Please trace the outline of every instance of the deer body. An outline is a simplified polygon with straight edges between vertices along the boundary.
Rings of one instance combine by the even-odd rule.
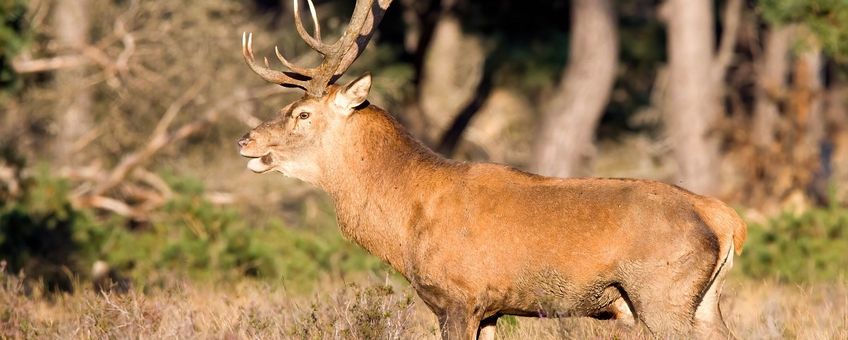
[[[388,114],[370,106],[352,115],[342,148],[330,153],[324,164],[329,171],[319,183],[333,198],[343,234],[389,263],[409,280],[425,302],[446,319],[453,308],[472,315],[470,323],[503,314],[530,316],[595,316],[607,309],[626,292],[633,303],[655,303],[661,313],[693,314],[716,268],[732,246],[732,235],[707,224],[698,209],[730,209],[723,205],[713,207],[714,201],[659,182],[616,179],[564,179],[540,177],[495,164],[456,162],[441,158],[410,138]],[[668,302],[690,306],[682,309],[653,301],[658,291],[662,296],[679,289],[679,300]],[[686,323],[667,326],[672,334],[686,334]],[[478,326],[472,324],[462,331],[476,331]],[[690,283],[681,288],[680,279],[684,278]]]
[[[538,176],[495,164],[454,162],[436,154],[411,137],[392,116],[366,101],[372,77],[363,76],[343,86],[313,82],[337,74],[339,60],[353,60],[349,55],[325,55],[332,63],[302,73],[329,72],[305,81],[254,64],[250,37],[246,37],[243,50],[248,65],[265,79],[285,85],[309,88],[303,98],[282,109],[278,117],[255,128],[239,140],[241,155],[250,158],[247,167],[256,172],[275,171],[313,183],[329,193],[335,205],[342,233],[402,273],[438,318],[444,339],[493,338],[497,318],[506,314],[529,316],[582,316],[632,320],[650,335],[660,337],[732,337],[722,320],[718,305],[722,281],[732,264],[733,250],[740,251],[747,227],[734,211],[719,201],[659,182],[621,179],[563,179]],[[351,33],[374,32],[366,26],[377,21],[366,13],[380,17],[387,3],[358,3],[352,21],[364,27],[347,29],[342,41]],[[316,32],[316,50],[325,50]],[[358,55],[362,49],[350,49],[345,52]],[[297,18],[299,33],[308,38]]]

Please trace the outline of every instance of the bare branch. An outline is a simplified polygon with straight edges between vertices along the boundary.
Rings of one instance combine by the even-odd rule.
[[[111,172],[106,180],[98,184],[90,193],[90,195],[97,196],[103,195],[107,191],[113,188],[125,179],[131,172],[135,168],[146,161],[163,147],[175,140],[184,138],[200,129],[200,122],[192,122],[180,128],[173,133],[168,134],[167,130],[177,113],[179,113],[183,106],[192,100],[203,86],[205,86],[206,81],[201,81],[183,96],[178,99],[168,108],[160,121],[157,125],[147,145],[140,150],[125,156]]]
[[[125,30],[123,20],[116,20],[116,32],[120,32],[123,46],[124,44],[124,49],[118,56],[114,64],[117,72],[124,74],[128,71],[129,60],[135,52],[135,39],[133,35]]]
[[[173,196],[173,192],[166,182],[160,177],[154,173],[142,168],[140,168],[134,171],[134,176],[140,180],[144,183],[155,189],[160,193],[164,200],[168,200]]]
[[[176,116],[182,109],[183,107],[196,97],[199,92],[208,82],[208,78],[204,78],[202,81],[198,82],[170,105],[154,129],[152,135],[154,140],[157,136],[164,135],[166,131]]]
[[[110,211],[122,216],[136,218],[144,215],[129,205],[119,200],[103,196],[86,196],[75,200],[78,205],[92,207],[105,210]]]
[[[188,90],[170,105],[158,123],[146,145],[122,158],[118,164],[107,173],[101,170],[99,164],[84,168],[63,169],[62,176],[84,182],[73,191],[70,196],[75,205],[96,208],[110,211],[120,215],[135,218],[142,218],[168,200],[173,194],[167,183],[154,174],[141,167],[148,161],[158,152],[166,146],[195,134],[204,129],[217,119],[218,112],[232,107],[240,102],[265,97],[287,91],[277,86],[269,86],[245,94],[228,96],[219,100],[206,110],[202,118],[183,125],[175,129],[169,129],[177,114],[198,95],[209,81],[204,79]],[[108,191],[119,189],[126,194],[139,199],[141,203],[130,204],[107,196]],[[126,181],[130,175],[155,190],[155,192]]]
[[[63,56],[59,56],[47,58],[26,60],[17,59],[12,61],[12,65],[16,73],[20,74],[44,72],[67,68],[78,67],[90,63],[91,60],[81,55],[65,55]]]

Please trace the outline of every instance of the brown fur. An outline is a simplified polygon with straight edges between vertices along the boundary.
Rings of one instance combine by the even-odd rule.
[[[337,97],[348,95],[347,89],[361,87],[359,78],[346,87],[331,86],[328,94],[320,98],[305,97],[284,109],[279,118],[256,128],[241,140],[242,154],[253,159],[250,168],[259,172],[275,170],[312,182],[327,191],[335,204],[342,234],[387,262],[407,278],[423,300],[439,318],[444,338],[474,338],[480,328],[481,336],[489,337],[500,315],[620,317],[628,313],[648,333],[658,337],[709,336],[730,336],[718,311],[717,295],[732,253],[727,252],[732,243],[739,252],[745,239],[746,226],[734,211],[719,201],[659,182],[627,179],[566,179],[541,177],[496,164],[457,162],[440,157],[412,138],[388,113],[366,102],[340,115]],[[311,111],[310,119],[298,120],[298,109]]]

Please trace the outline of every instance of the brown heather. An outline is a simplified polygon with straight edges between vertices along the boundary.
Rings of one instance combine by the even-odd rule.
[[[72,339],[112,338],[121,339],[146,338],[217,339],[438,339],[438,325],[434,317],[407,286],[399,284],[386,285],[380,280],[366,280],[356,284],[329,282],[318,285],[311,295],[291,295],[281,286],[252,281],[245,281],[218,286],[178,281],[144,292],[132,290],[126,294],[99,293],[86,286],[78,286],[76,294],[41,296],[36,292],[25,293],[15,277],[4,277],[0,291],[0,338]],[[722,302],[726,321],[735,334],[743,339],[848,339],[848,284],[844,282],[795,286],[766,282],[732,280],[724,287],[728,292]],[[500,322],[498,339],[609,339],[621,336],[614,333],[613,321],[603,321],[586,318],[559,319],[509,318]]]

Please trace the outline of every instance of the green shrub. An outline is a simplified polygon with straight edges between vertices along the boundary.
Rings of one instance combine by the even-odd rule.
[[[24,44],[27,28],[27,23],[25,19],[26,7],[26,1],[22,0],[0,0],[0,91],[7,90],[14,87],[17,77],[11,65],[11,60],[20,50]]]
[[[73,209],[67,199],[68,187],[66,182],[47,177],[47,170],[41,169],[36,180],[23,180],[21,193],[16,197],[10,197],[0,202],[0,261],[5,261],[8,272],[23,272],[29,276],[43,280],[50,290],[58,289],[70,290],[72,286],[73,274],[81,268],[79,255],[80,246],[74,238],[75,227],[90,222],[89,216]]]
[[[161,284],[174,276],[187,276],[194,279],[225,280],[247,277],[268,280],[279,280],[296,289],[306,289],[324,275],[346,275],[353,272],[370,272],[385,271],[388,267],[356,246],[343,239],[334,224],[315,228],[290,228],[274,217],[250,224],[235,208],[215,205],[204,198],[202,185],[197,180],[172,176],[167,178],[175,192],[174,197],[146,223],[140,224],[112,215],[98,215],[94,211],[74,209],[68,201],[69,186],[67,182],[50,176],[46,170],[41,170],[34,177],[26,180],[21,197],[0,203],[0,259],[7,261],[9,272],[23,271],[28,276],[68,291],[75,276],[87,278],[93,261],[104,260],[122,276],[139,285]]]
[[[765,225],[755,224],[749,226],[749,237],[742,256],[738,258],[743,273],[753,278],[774,278],[784,281],[797,282],[830,280],[843,277],[848,273],[848,209],[836,206],[824,208],[816,208],[800,214],[784,213],[771,219]]]
[[[279,219],[273,217],[251,224],[234,208],[215,205],[203,197],[203,188],[199,181],[187,178],[167,177],[176,194],[159,213],[154,214],[149,225],[141,228],[91,229],[87,234],[99,244],[99,257],[111,264],[120,272],[129,273],[137,283],[155,283],[165,275],[186,275],[194,279],[225,280],[247,277],[262,279],[281,280],[294,288],[307,288],[318,279],[328,273],[343,275],[352,272],[382,271],[387,268],[378,260],[342,238],[335,226],[311,229],[286,227]]]

